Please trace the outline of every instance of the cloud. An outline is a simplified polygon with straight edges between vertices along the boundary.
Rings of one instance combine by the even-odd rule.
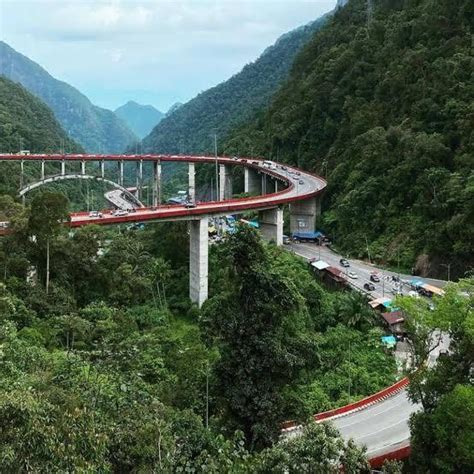
[[[51,74],[74,85],[100,105],[113,108],[130,99],[141,101],[154,97],[154,104],[164,109],[176,101],[187,101],[199,92],[228,78],[246,64],[254,60],[283,33],[315,19],[335,6],[336,0],[178,0],[174,1],[116,0],[0,0],[0,33],[5,41],[45,67]]]

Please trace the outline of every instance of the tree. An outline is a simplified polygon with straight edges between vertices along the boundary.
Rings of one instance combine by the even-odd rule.
[[[474,279],[470,278],[445,286],[445,296],[434,298],[434,308],[429,306],[424,300],[401,298],[397,303],[405,311],[408,330],[415,361],[421,364],[409,373],[410,380],[409,395],[413,401],[421,403],[423,409],[412,415],[410,422],[412,445],[411,463],[416,472],[427,473],[432,472],[467,473],[472,471],[474,446],[474,392],[472,386],[472,371],[474,356]],[[441,344],[442,349],[436,361],[430,354]]]
[[[321,474],[338,473],[342,471],[349,474],[364,473],[370,473],[370,468],[365,453],[365,449],[358,447],[351,439],[347,444],[339,437],[339,433],[331,424],[325,423],[318,424],[311,420],[300,429],[300,433],[295,436],[288,437],[280,441],[270,448],[264,450],[257,455],[251,472],[262,473],[291,474],[302,473]]]
[[[39,245],[45,244],[46,248],[46,276],[45,281],[46,295],[49,291],[50,269],[50,240],[56,237],[59,233],[63,223],[69,220],[68,209],[69,204],[67,198],[63,194],[47,191],[36,196],[33,200],[31,206],[31,210],[28,225],[29,232],[32,239],[36,239]]]
[[[270,262],[257,232],[249,227],[241,228],[228,239],[227,246],[232,274],[228,291],[210,299],[204,306],[202,320],[204,329],[219,345],[220,359],[215,370],[219,392],[219,402],[228,420],[228,424],[242,430],[250,447],[255,448],[267,445],[279,435],[279,422],[284,418],[282,410],[284,405],[282,390],[306,364],[315,348],[311,338],[303,333],[308,321],[303,302],[291,283],[272,271]]]

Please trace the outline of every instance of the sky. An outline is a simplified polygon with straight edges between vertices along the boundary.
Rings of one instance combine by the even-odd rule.
[[[164,112],[176,102],[185,102],[201,92],[229,78],[255,59],[282,34],[318,18],[335,6],[337,0],[178,0],[174,1],[108,0],[0,0],[0,38],[18,51],[41,65],[53,76],[72,85],[88,96],[93,103],[113,110],[129,100],[153,105]]]

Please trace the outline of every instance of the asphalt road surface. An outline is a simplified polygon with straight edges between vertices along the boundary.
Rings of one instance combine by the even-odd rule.
[[[306,259],[310,259],[314,258],[322,260],[346,273],[346,277],[350,284],[359,290],[368,293],[374,298],[378,298],[384,296],[390,298],[394,297],[394,290],[395,282],[392,281],[392,276],[399,276],[401,280],[407,282],[417,277],[409,275],[400,274],[386,270],[382,270],[368,263],[358,260],[346,258],[350,264],[350,268],[344,268],[340,263],[340,259],[344,257],[334,252],[326,246],[320,246],[314,243],[293,243],[287,246],[296,254]],[[379,283],[371,282],[375,287],[375,291],[368,291],[364,289],[364,284],[370,282],[370,275],[376,271],[381,280]],[[425,282],[441,288],[447,283],[442,280],[437,280],[426,278],[420,278]],[[406,295],[411,289],[408,284],[404,284],[399,287],[403,295]],[[357,274],[357,278],[350,278],[347,274],[351,271]]]

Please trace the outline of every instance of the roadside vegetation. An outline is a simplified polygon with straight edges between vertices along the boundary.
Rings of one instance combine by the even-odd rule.
[[[278,441],[281,422],[292,419],[305,423],[313,413],[354,400],[386,386],[396,378],[395,362],[379,343],[381,333],[372,314],[363,309],[352,293],[331,293],[317,284],[301,260],[261,241],[255,229],[243,228],[220,245],[210,247],[210,297],[201,310],[188,303],[188,240],[186,223],[157,224],[140,231],[114,230],[91,226],[70,232],[52,221],[66,217],[67,202],[56,193],[46,192],[33,198],[34,214],[6,197],[1,200],[16,233],[0,239],[0,283],[1,354],[0,411],[3,422],[0,434],[0,471],[37,470],[121,471],[140,470],[229,472],[229,466],[242,466],[242,472],[283,472],[288,465],[303,465],[305,451],[316,438],[328,448],[311,447],[322,467],[319,472],[328,472],[339,463],[349,466],[367,466],[362,450],[343,443],[333,429],[310,424],[299,440]],[[46,292],[48,245],[50,276]]]

